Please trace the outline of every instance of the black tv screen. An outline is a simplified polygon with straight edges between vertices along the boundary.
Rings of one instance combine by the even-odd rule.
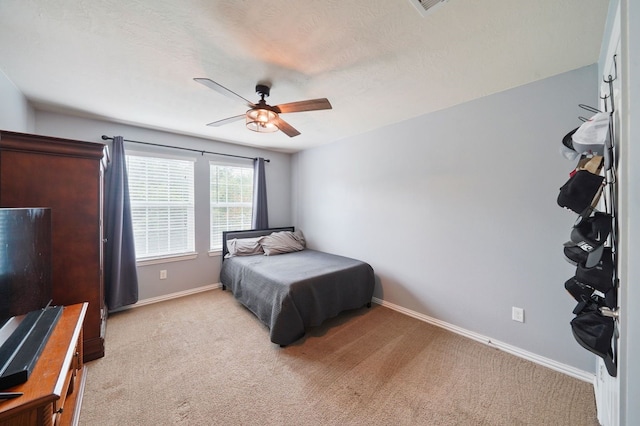
[[[47,208],[0,208],[0,321],[38,309],[45,307],[51,299],[52,292],[51,283],[51,210]]]

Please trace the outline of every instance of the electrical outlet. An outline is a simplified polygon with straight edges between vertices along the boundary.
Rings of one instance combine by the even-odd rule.
[[[524,308],[512,307],[512,320],[524,323]]]
[[[161,270],[160,273],[160,279],[162,280],[167,279],[167,271],[165,270]]]

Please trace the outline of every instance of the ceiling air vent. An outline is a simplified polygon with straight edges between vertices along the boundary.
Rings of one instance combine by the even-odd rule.
[[[431,13],[438,8],[442,4],[449,0],[408,0],[419,12],[422,16],[426,16],[427,14]]]

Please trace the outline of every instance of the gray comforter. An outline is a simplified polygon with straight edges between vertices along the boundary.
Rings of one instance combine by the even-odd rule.
[[[261,255],[232,257],[224,260],[221,272],[221,283],[231,290],[237,300],[253,312],[270,330],[271,341],[282,346],[292,343],[303,336],[307,327],[320,325],[324,320],[335,316],[343,311],[362,307],[371,302],[374,288],[374,273],[370,265],[362,261],[312,250],[306,249],[298,252],[268,256]]]

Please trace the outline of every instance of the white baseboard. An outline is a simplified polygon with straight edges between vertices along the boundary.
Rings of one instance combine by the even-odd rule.
[[[374,297],[372,301],[375,303],[396,311],[463,336],[482,343],[551,369],[586,382],[595,384],[595,374],[584,371],[576,368],[533,353],[503,342],[492,339],[488,337],[431,317]]]
[[[178,298],[211,290],[221,288],[221,283],[217,283],[198,287],[196,288],[155,297],[141,300],[132,305],[125,306],[120,308],[109,312],[117,312],[130,309],[136,308],[147,305],[169,300]]]

